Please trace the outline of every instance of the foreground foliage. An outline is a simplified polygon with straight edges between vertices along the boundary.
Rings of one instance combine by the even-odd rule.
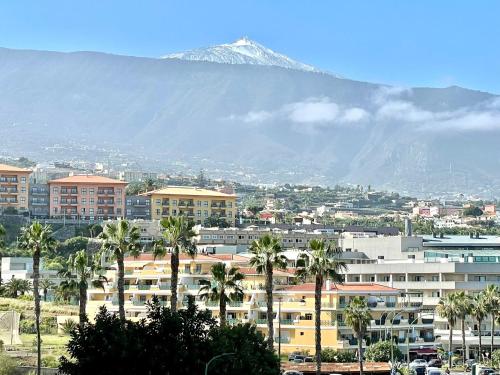
[[[402,360],[403,356],[401,351],[397,345],[390,341],[380,341],[374,344],[373,344],[366,349],[365,353],[365,357],[367,361],[372,362],[389,362],[391,359],[391,348],[392,350],[392,355],[395,361]]]
[[[73,330],[68,347],[70,358],[61,357],[59,370],[64,374],[73,375],[91,374],[95,375],[156,374],[174,375],[200,374],[204,373],[206,363],[215,356],[224,353],[235,353],[211,363],[209,373],[227,375],[246,373],[268,375],[279,374],[279,362],[275,354],[267,349],[263,336],[255,330],[255,327],[247,324],[234,327],[219,327],[208,311],[198,311],[192,300],[189,301],[187,309],[173,312],[169,308],[161,307],[156,297],[149,306],[148,319],[140,322],[122,321],[102,308],[96,317],[95,324],[87,323]]]

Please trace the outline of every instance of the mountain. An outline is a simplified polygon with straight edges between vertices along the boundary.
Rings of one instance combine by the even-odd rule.
[[[274,66],[291,69],[313,72],[320,72],[317,68],[294,60],[286,56],[267,48],[260,44],[245,37],[243,37],[230,44],[223,44],[205,48],[201,48],[183,52],[174,53],[163,56],[166,59],[176,59],[192,61],[203,61],[228,64],[244,64],[259,65]]]
[[[490,197],[500,192],[500,98],[492,94],[458,87],[438,88],[400,88],[339,78],[328,74],[258,64],[228,64],[177,59],[157,59],[88,52],[63,53],[0,48],[0,155],[25,156],[39,160],[97,160],[120,164],[134,159],[141,168],[175,171],[208,167],[210,175],[228,177],[238,180],[267,183],[278,182],[330,184],[341,183],[364,184],[418,194],[433,192],[474,192]]]

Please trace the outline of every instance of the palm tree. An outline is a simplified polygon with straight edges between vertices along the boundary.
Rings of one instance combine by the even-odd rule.
[[[278,237],[267,234],[256,240],[253,241],[250,246],[250,252],[252,253],[252,257],[250,260],[250,265],[256,268],[257,272],[266,276],[265,285],[267,300],[267,304],[268,346],[272,351],[274,342],[273,327],[273,273],[274,269],[286,269],[287,264],[287,260],[283,253],[282,241]]]
[[[474,298],[471,310],[471,316],[476,320],[478,324],[479,344],[479,361],[481,360],[482,354],[482,334],[481,327],[482,321],[486,318],[487,314],[487,306],[486,306],[483,293],[481,293]]]
[[[167,248],[171,248],[171,258],[170,262],[171,272],[171,309],[173,312],[177,311],[177,293],[179,266],[179,258],[181,252],[186,253],[192,257],[196,255],[196,247],[193,241],[195,234],[193,230],[193,223],[189,221],[183,216],[177,217],[169,217],[161,220],[160,224],[163,229],[162,238],[156,241],[153,248],[154,257],[164,257],[167,253]]]
[[[483,292],[484,301],[487,309],[487,313],[491,316],[491,336],[490,355],[490,359],[494,349],[494,338],[495,322],[496,316],[500,310],[500,290],[498,286],[492,285],[488,285]]]
[[[309,251],[300,255],[301,262],[304,266],[298,268],[297,275],[300,279],[305,280],[310,277],[315,279],[315,334],[316,356],[316,374],[321,375],[321,309],[322,287],[324,283],[327,279],[335,283],[343,283],[343,277],[341,273],[347,269],[345,262],[338,259],[338,257],[343,251],[331,244],[326,244],[324,240],[312,239],[309,244]]]
[[[13,298],[17,298],[19,295],[23,295],[28,292],[32,290],[31,284],[29,280],[12,278],[5,285],[5,293],[9,296]]]
[[[140,232],[138,226],[131,226],[127,220],[121,220],[117,223],[109,223],[103,228],[103,232],[98,236],[105,241],[102,243],[103,255],[108,255],[112,259],[116,260],[118,266],[117,285],[118,293],[119,315],[123,325],[125,319],[125,311],[124,306],[125,302],[124,295],[124,257],[129,254],[135,257],[139,256],[140,246],[139,242],[140,238]]]
[[[354,332],[358,342],[358,358],[360,371],[360,375],[363,375],[363,362],[362,345],[362,341],[366,333],[372,319],[371,313],[368,308],[366,300],[360,297],[354,297],[346,308],[344,313],[345,317],[345,322]]]
[[[78,283],[73,279],[67,279],[62,281],[56,289],[56,296],[61,300],[67,303],[69,303],[70,302],[72,297],[73,297],[77,298],[79,294],[78,289]]]
[[[70,256],[68,260],[68,270],[72,273],[76,275],[77,279],[79,294],[79,321],[81,326],[86,322],[87,318],[86,314],[87,292],[89,281],[93,287],[104,289],[104,283],[107,281],[105,277],[99,274],[100,269],[99,259],[96,257],[88,256],[85,250],[80,250]]]
[[[462,344],[462,353],[463,363],[465,367],[465,321],[468,315],[470,314],[472,305],[471,304],[471,298],[463,291],[455,291],[456,296],[457,312],[457,317],[461,322]]]
[[[227,268],[225,263],[220,262],[212,265],[211,270],[212,280],[200,280],[201,287],[199,291],[200,298],[203,300],[218,301],[219,303],[220,319],[220,326],[226,326],[226,306],[228,302],[237,301],[241,301],[243,297],[243,291],[241,286],[241,282],[244,278],[243,274],[239,272],[237,267],[233,267]]]
[[[436,308],[438,315],[442,318],[446,318],[449,326],[449,352],[448,365],[451,370],[452,364],[452,358],[451,351],[452,353],[453,335],[453,327],[455,324],[458,316],[457,305],[457,298],[455,293],[451,293],[441,298]]]
[[[39,290],[40,268],[40,261],[42,254],[52,251],[55,247],[55,241],[52,236],[52,228],[48,225],[42,225],[39,221],[35,221],[29,226],[23,227],[21,230],[21,235],[19,239],[19,248],[30,251],[33,257],[33,290],[35,302],[35,324],[37,336],[37,375],[41,375],[41,353],[40,320],[40,295]]]
[[[40,281],[40,285],[39,285],[41,289],[43,294],[43,299],[45,303],[47,301],[47,297],[48,291],[53,289],[55,286],[55,285],[50,279],[46,278],[42,278]]]
[[[6,231],[3,225],[1,223],[0,225],[0,265],[1,265],[3,254],[3,250],[5,246],[5,240],[4,240],[6,236]],[[2,283],[1,270],[1,266],[0,269],[0,286]]]

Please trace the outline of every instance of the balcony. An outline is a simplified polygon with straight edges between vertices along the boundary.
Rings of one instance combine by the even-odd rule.
[[[77,199],[61,199],[60,202],[61,205],[76,205],[78,204]]]
[[[138,290],[150,290],[152,286],[153,285],[139,285],[137,286]]]
[[[178,207],[194,207],[194,202],[192,201],[179,201],[178,203]]]
[[[106,199],[108,200],[102,199],[98,199],[97,202],[98,205],[106,205],[104,206],[114,205],[114,200],[112,199]]]
[[[47,205],[49,204],[48,200],[39,199],[33,198],[31,204],[34,205]]]
[[[280,337],[275,337],[274,340],[275,343],[289,344],[290,342],[290,338],[288,337],[284,337],[278,338]]]
[[[18,192],[17,188],[15,187],[0,187],[0,193],[13,194],[17,194]]]
[[[62,195],[76,195],[77,193],[77,188],[67,189],[65,189],[61,188],[60,193]]]
[[[43,189],[32,189],[31,192],[32,195],[47,195],[49,194],[47,190]]]
[[[97,195],[114,195],[114,189],[98,189],[97,191]]]
[[[223,202],[219,203],[212,203],[211,206],[212,209],[224,209],[226,208],[226,204]]]
[[[0,203],[18,203],[17,198],[7,198],[1,197],[0,199]]]
[[[241,323],[243,322],[239,319],[227,319],[227,323],[230,325],[236,325]]]
[[[18,183],[18,181],[17,177],[0,177],[0,182],[3,183]]]

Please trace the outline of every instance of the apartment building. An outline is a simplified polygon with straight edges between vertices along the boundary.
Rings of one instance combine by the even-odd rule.
[[[79,218],[89,220],[115,219],[125,217],[125,189],[128,183],[101,176],[83,175],[78,175],[49,181],[50,201],[49,209],[51,217],[65,217],[75,219]]]
[[[125,215],[127,219],[140,219],[149,220],[151,217],[151,198],[147,196],[137,195],[131,196],[126,196],[126,215]]]
[[[411,353],[424,347],[434,347],[436,344],[433,331],[433,313],[421,312],[422,301],[413,300],[409,302],[408,297],[402,297],[401,292],[394,288],[373,283],[359,283],[340,285],[328,283],[323,286],[322,311],[321,315],[323,340],[323,346],[338,349],[356,349],[357,343],[351,329],[345,325],[344,309],[354,295],[366,298],[373,317],[365,345],[384,339],[392,337],[407,351]],[[263,334],[267,334],[265,277],[248,265],[249,257],[230,254],[208,255],[201,254],[193,258],[181,254],[179,267],[178,308],[186,306],[187,296],[194,296],[197,305],[203,309],[209,309],[214,317],[219,317],[219,306],[217,302],[200,300],[199,295],[199,282],[203,279],[210,279],[210,269],[213,264],[221,262],[239,267],[240,272],[245,275],[242,285],[244,292],[242,300],[229,303],[227,307],[227,318],[229,324],[248,322],[254,323]],[[273,277],[274,289],[274,336],[276,342],[281,341],[283,353],[301,350],[314,351],[314,284],[296,285],[294,272],[276,270]],[[161,303],[168,306],[170,302],[170,256],[155,260],[151,254],[142,254],[137,258],[125,258],[125,306],[127,317],[138,320],[146,315],[146,302],[157,296]],[[88,314],[93,317],[100,305],[106,305],[109,311],[117,311],[116,270],[110,270],[107,275],[109,282],[104,289],[89,289],[88,294]]]
[[[176,187],[172,186],[142,194],[142,195],[151,199],[151,220],[158,220],[171,216],[185,216],[191,219],[197,224],[203,224],[210,218],[220,219],[224,220],[230,224],[234,224],[236,215],[236,195],[230,194],[194,187]]]
[[[31,172],[29,169],[21,168],[16,167],[4,164],[0,164],[0,212],[9,207],[15,209],[19,212],[27,212],[29,205],[29,176]]]
[[[38,218],[48,218],[50,215],[50,199],[49,188],[48,184],[31,183],[29,189],[29,209],[31,217]]]

